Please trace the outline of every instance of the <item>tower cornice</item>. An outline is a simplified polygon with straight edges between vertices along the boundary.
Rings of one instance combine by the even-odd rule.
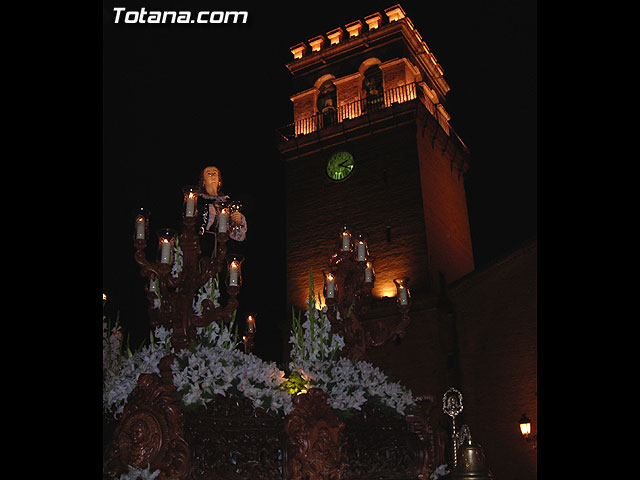
[[[380,14],[373,14],[365,17],[365,22],[356,21],[345,25],[346,35],[335,36],[335,32],[343,28],[338,27],[331,30],[326,34],[327,41],[320,41],[326,35],[318,35],[310,39],[309,43],[302,42],[290,48],[295,59],[285,65],[294,76],[310,74],[325,67],[328,63],[362,54],[367,50],[381,46],[402,39],[412,55],[411,59],[423,74],[427,76],[432,87],[436,89],[442,102],[450,88],[444,78],[443,68],[432,53],[411,21],[399,5],[385,10],[386,23],[381,21],[385,18]]]

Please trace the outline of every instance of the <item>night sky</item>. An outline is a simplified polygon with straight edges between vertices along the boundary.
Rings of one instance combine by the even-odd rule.
[[[275,146],[277,128],[293,121],[291,75],[284,65],[293,59],[288,47],[398,3],[394,2],[259,2],[204,2],[189,0],[178,2],[156,1],[144,4],[147,10],[248,10],[249,24],[161,25],[115,23],[114,5],[138,10],[141,3],[103,2],[103,262],[102,289],[108,296],[107,312],[115,318],[116,311],[134,343],[148,332],[143,282],[133,258],[132,211],[141,205],[151,211],[151,233],[165,226],[180,229],[181,186],[196,183],[200,169],[213,163],[222,170],[224,192],[241,201],[249,225],[248,238],[242,249],[247,258],[243,266],[244,285],[239,298],[241,319],[251,312],[258,317],[257,354],[268,360],[278,360],[279,327],[291,316],[285,307],[284,250],[284,171]],[[445,106],[452,118],[450,123],[471,151],[471,169],[466,178],[468,204],[476,269],[536,236],[537,174],[537,24],[535,2],[486,1],[440,2],[424,0],[400,3],[445,71],[443,76],[451,88]]]

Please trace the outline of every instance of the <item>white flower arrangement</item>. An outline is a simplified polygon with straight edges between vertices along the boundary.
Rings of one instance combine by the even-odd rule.
[[[433,471],[429,477],[430,480],[437,480],[438,478],[449,474],[450,472],[447,468],[447,464],[441,464]]]
[[[114,327],[110,328],[110,322],[107,322],[107,318],[103,315],[103,375],[109,375],[109,372],[117,370],[122,357],[121,353],[122,343],[122,333],[121,328],[117,321]]]
[[[275,363],[268,363],[251,354],[246,354],[238,350],[237,331],[233,334],[235,316],[229,325],[221,328],[215,321],[206,327],[197,328],[198,341],[193,347],[182,351],[177,355],[172,368],[174,385],[182,395],[182,401],[185,406],[194,405],[203,405],[212,400],[216,394],[226,395],[227,391],[233,391],[250,399],[255,407],[287,413],[291,410],[291,397],[280,387],[285,380],[283,371],[278,369]]]
[[[308,361],[290,365],[290,369],[299,371],[303,379],[307,381],[308,385],[322,389],[329,397],[328,405],[337,410],[346,411],[351,409],[360,410],[363,405],[369,401],[387,406],[401,415],[405,415],[407,407],[414,406],[415,402],[411,392],[398,383],[390,382],[385,374],[368,362],[360,360],[342,358],[336,361]]]
[[[384,405],[404,416],[408,407],[416,405],[411,392],[397,383],[391,382],[384,373],[366,361],[336,358],[345,345],[343,337],[332,332],[326,306],[321,310],[316,308],[312,276],[310,273],[310,294],[304,324],[301,315],[294,315],[290,342],[292,346],[289,378],[272,362],[266,362],[255,356],[238,350],[237,331],[233,331],[235,316],[230,324],[220,327],[215,321],[206,327],[197,327],[197,342],[178,353],[172,367],[174,385],[181,394],[183,406],[205,405],[218,394],[225,395],[232,392],[245,396],[257,407],[285,414],[292,410],[292,396],[312,387],[321,388],[329,397],[329,406],[341,411],[359,410],[367,401]],[[103,322],[103,404],[105,412],[112,413],[116,419],[121,415],[129,395],[136,385],[140,375],[144,373],[159,373],[159,361],[169,353],[175,353],[170,343],[172,331],[159,326],[150,335],[151,342],[134,354],[127,348],[126,354],[122,352],[122,334],[118,326],[110,332]],[[202,303],[208,297],[217,307],[220,294],[216,277],[205,284],[193,299],[193,311],[201,315]],[[180,256],[177,252],[173,270],[181,270]]]
[[[193,303],[193,310],[198,316],[202,315],[202,303],[206,298],[212,301],[215,307],[220,307],[218,300],[220,296],[218,275],[211,277],[196,293]]]
[[[291,396],[281,385],[285,380],[283,371],[278,369],[275,363],[267,363],[251,354],[247,355],[238,350],[237,331],[233,332],[235,317],[235,311],[231,323],[222,327],[213,321],[209,326],[196,328],[197,340],[195,345],[178,353],[172,367],[174,385],[181,394],[183,405],[204,405],[217,394],[225,395],[229,391],[234,391],[250,399],[254,406],[268,410],[279,411],[286,414],[292,409]],[[172,331],[159,326],[150,336],[152,342],[133,354],[128,348],[126,354],[121,347],[122,332],[117,328],[111,336],[103,321],[103,409],[117,419],[122,413],[129,394],[134,389],[141,374],[148,373],[159,374],[159,361],[168,354],[175,353],[170,342]],[[202,301],[209,298],[217,308],[220,295],[218,276],[212,278],[196,292],[192,305],[194,313],[202,315]],[[171,273],[176,278],[183,269],[183,252],[176,241],[174,261]],[[160,300],[156,299],[153,308],[160,308]]]
[[[182,402],[186,405],[204,405],[218,394],[225,395],[232,391],[249,398],[254,406],[269,411],[288,413],[292,409],[291,396],[280,387],[285,380],[283,371],[278,369],[274,363],[267,363],[252,354],[246,354],[240,351],[216,345],[212,346],[198,344],[192,351],[184,350],[177,356],[172,368],[174,384],[182,396]]]
[[[179,239],[176,239],[174,249],[174,259],[172,267],[170,274],[175,279],[183,269],[183,253],[181,248],[179,244]]]
[[[358,410],[368,401],[385,405],[403,416],[407,408],[416,404],[410,391],[397,383],[390,382],[385,374],[368,362],[360,360],[343,358],[335,360],[336,356],[344,346],[344,340],[340,335],[332,333],[326,305],[322,310],[316,309],[312,272],[309,276],[310,289],[307,312],[305,312],[306,321],[301,325],[300,318],[293,315],[292,334],[289,341],[292,345],[290,368],[292,372],[297,372],[304,382],[306,388],[314,387],[321,388],[329,397],[329,404],[337,410],[346,411],[353,409]]]
[[[144,469],[140,469],[129,465],[129,471],[120,475],[119,480],[154,480],[159,476],[161,472],[160,470],[150,471],[150,464]]]
[[[155,329],[155,335],[151,335],[152,339],[149,345],[143,347],[134,354],[129,351],[125,353],[120,352],[117,361],[112,362],[109,370],[103,369],[104,374],[103,399],[103,407],[106,412],[111,412],[116,419],[123,411],[128,396],[135,387],[139,376],[144,373],[154,373],[159,374],[159,360],[170,352],[169,339],[169,333],[163,326]]]
[[[236,349],[239,343],[233,339],[238,337],[232,333],[233,320],[231,324],[221,327],[215,322],[206,327],[196,328],[198,340],[195,345],[178,353],[172,367],[174,385],[182,395],[182,402],[185,406],[196,405],[205,405],[217,394],[226,395],[230,390],[250,399],[254,406],[286,414],[292,409],[291,396],[281,386],[285,380],[283,371],[278,369],[275,363],[268,363],[251,354],[248,355]],[[103,404],[105,412],[111,412],[116,419],[121,415],[129,395],[136,385],[140,375],[144,373],[159,373],[159,362],[166,354],[175,353],[170,343],[171,332],[160,326],[151,337],[151,343],[130,356],[123,356],[118,363],[118,367],[105,377],[103,393]]]
[[[323,361],[334,360],[339,352],[345,345],[343,337],[332,332],[331,328],[331,324],[326,313],[328,309],[318,310],[315,307],[315,300],[311,299],[311,305],[304,314],[306,321],[301,324],[301,316],[293,314],[292,329],[292,334],[288,342],[292,345],[291,360],[294,363]]]

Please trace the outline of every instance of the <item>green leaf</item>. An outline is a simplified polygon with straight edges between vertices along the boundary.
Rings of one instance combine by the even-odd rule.
[[[355,300],[349,307],[347,314],[347,319],[351,314],[352,309],[354,306]]]
[[[233,338],[234,338],[234,343],[238,344],[239,335],[238,330],[238,326],[236,323],[235,328],[235,330]]]

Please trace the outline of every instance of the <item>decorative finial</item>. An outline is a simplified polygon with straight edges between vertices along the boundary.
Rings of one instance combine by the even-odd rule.
[[[451,388],[446,391],[443,397],[443,412],[452,417],[452,436],[453,446],[454,468],[457,466],[457,436],[455,426],[455,417],[463,410],[462,397],[461,392],[454,388]]]

